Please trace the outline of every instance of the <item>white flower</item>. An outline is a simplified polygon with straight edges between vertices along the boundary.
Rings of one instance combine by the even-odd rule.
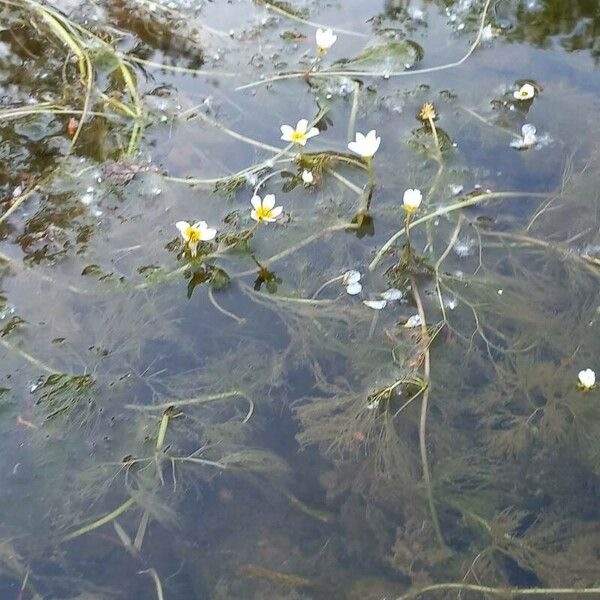
[[[217,232],[215,228],[210,228],[205,221],[201,221],[191,224],[185,221],[180,221],[175,224],[183,239],[187,244],[192,256],[196,255],[198,243],[201,241],[207,241],[211,240],[215,237]]]
[[[415,314],[408,319],[404,325],[405,328],[410,328],[419,327],[422,325],[422,321],[420,315],[416,314]]]
[[[403,296],[402,291],[396,288],[390,288],[382,293],[381,296],[384,300],[389,301],[393,301],[400,300]]]
[[[372,411],[378,408],[380,403],[379,399],[376,399],[369,402],[368,402],[366,406],[367,410]]]
[[[512,148],[521,149],[525,149],[535,145],[538,143],[538,138],[536,134],[537,132],[536,127],[530,124],[526,124],[522,126],[522,138],[515,140],[510,144]]]
[[[347,293],[350,295],[355,295],[359,294],[362,290],[362,286],[360,283],[361,275],[358,271],[354,270],[349,270],[343,275],[342,279],[342,283],[346,288]]]
[[[383,299],[381,300],[363,300],[363,304],[364,304],[368,307],[374,310],[382,310],[387,304],[387,300]]]
[[[419,207],[422,201],[422,194],[420,190],[416,189],[408,189],[404,192],[403,199],[403,204],[406,211],[410,213],[415,212]]]
[[[377,151],[381,142],[381,138],[376,136],[376,130],[371,130],[366,136],[361,133],[357,132],[355,141],[349,143],[348,146],[349,150],[364,158],[372,158]]]
[[[488,25],[484,27],[481,33],[481,42],[483,43],[487,43],[493,40],[494,34],[491,24],[488,24]]]
[[[528,83],[526,83],[519,88],[519,90],[514,91],[514,98],[518,100],[527,100],[532,99],[535,95],[536,90],[534,86]]]
[[[330,28],[325,30],[319,28],[316,32],[316,42],[319,52],[323,53],[332,47],[337,40],[337,37]]]
[[[295,129],[289,125],[283,125],[280,127],[282,134],[281,139],[285,141],[291,142],[302,146],[306,145],[307,140],[315,136],[319,135],[319,131],[315,126],[308,130],[308,120],[302,118],[297,124]]]
[[[275,196],[272,194],[268,194],[262,200],[257,194],[250,200],[253,207],[251,214],[251,218],[258,222],[274,222],[283,210],[282,206],[275,207]]]
[[[578,375],[579,385],[580,389],[588,391],[594,388],[596,380],[595,372],[591,369],[588,368],[579,372]]]
[[[304,169],[301,176],[302,180],[306,186],[311,186],[314,182],[314,176],[313,174],[310,170]]]

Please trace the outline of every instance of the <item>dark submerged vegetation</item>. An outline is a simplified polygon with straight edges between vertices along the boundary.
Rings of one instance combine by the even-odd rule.
[[[0,580],[15,598],[107,598],[115,595],[175,598],[310,598],[599,596],[600,401],[596,392],[577,389],[577,371],[595,364],[598,348],[598,202],[600,151],[556,78],[536,87],[534,102],[515,102],[510,85],[484,71],[521,39],[547,46],[557,32],[551,1],[530,15],[519,2],[427,3],[429,27],[455,32],[456,61],[428,62],[424,20],[409,3],[392,3],[358,32],[344,8],[336,12],[347,56],[313,58],[301,40],[312,40],[318,6],[268,2],[246,3],[258,16],[225,32],[209,24],[210,9],[131,2],[66,4],[3,0],[0,203],[1,347],[0,415],[5,441]],[[301,151],[276,141],[279,125],[305,115],[324,135]],[[191,256],[173,226],[176,220],[205,218],[219,230]],[[385,145],[372,163],[345,151],[360,125],[377,127]],[[250,218],[250,196],[275,192],[285,211],[278,224],[255,224]],[[556,141],[518,152],[509,147],[532,114]],[[395,289],[386,306],[375,311],[345,292],[344,272],[360,270],[363,299],[374,303]],[[405,188],[420,188],[424,197],[418,213],[405,213],[400,202]],[[585,2],[565,2],[567,39]],[[592,110],[594,87],[577,90],[581,115]],[[306,38],[279,35],[292,24],[307,32]],[[460,86],[467,68],[482,81]],[[594,48],[597,41],[565,45],[569,49]]]

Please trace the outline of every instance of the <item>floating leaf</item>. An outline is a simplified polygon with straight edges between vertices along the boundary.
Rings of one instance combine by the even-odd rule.
[[[358,56],[352,59],[343,59],[334,64],[334,68],[338,70],[379,72],[384,73],[402,71],[411,67],[424,56],[424,52],[421,46],[409,40],[391,41],[383,43],[378,43],[368,47]]]

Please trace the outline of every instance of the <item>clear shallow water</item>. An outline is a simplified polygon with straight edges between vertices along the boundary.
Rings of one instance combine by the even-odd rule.
[[[198,7],[112,2],[3,5],[0,56],[1,111],[0,324],[1,525],[0,580],[2,598],[154,598],[227,598],[397,598],[437,584],[423,596],[477,598],[491,588],[559,588],[577,597],[598,585],[599,396],[576,389],[580,369],[598,369],[598,80],[595,2],[536,2],[484,2],[304,4],[295,17],[340,28],[337,42],[316,67],[321,73],[350,67],[342,61],[380,44],[352,67],[364,75],[302,77],[314,61],[314,27],[255,2],[209,3]],[[376,129],[383,141],[374,159],[375,187],[370,194],[366,169],[345,150],[349,132]],[[176,220],[202,220],[218,230],[217,241],[200,247],[200,257],[191,261],[177,237]],[[313,118],[322,132],[309,142],[299,168],[295,150],[282,155],[279,126]],[[285,212],[279,222],[252,227],[250,199],[257,183],[267,178],[258,193],[274,193]],[[387,254],[379,251],[405,224],[401,198],[406,188],[421,188],[425,197],[410,232],[411,254],[401,233]],[[521,152],[510,147],[525,123],[535,124],[540,144]],[[460,66],[418,73],[463,58],[477,37],[482,17],[492,32]],[[349,268],[361,271],[362,294],[350,297],[339,279]],[[392,286],[403,295],[378,312],[364,305]],[[416,117],[426,101],[435,104],[439,153],[431,126]],[[525,81],[537,87],[534,100],[516,103],[512,93]],[[405,328],[421,302],[427,328]],[[298,76],[238,90],[284,71]],[[316,185],[305,187],[298,176],[304,167],[313,169]]]

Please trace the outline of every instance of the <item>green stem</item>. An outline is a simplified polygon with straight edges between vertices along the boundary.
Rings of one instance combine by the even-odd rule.
[[[105,524],[110,522],[117,518],[128,510],[132,506],[136,503],[133,497],[129,499],[112,512],[92,523],[64,536],[61,540],[62,542],[69,541],[100,527]]]
[[[370,157],[365,159],[367,163],[369,187],[374,189],[375,183],[375,179],[373,163],[373,157]]]
[[[478,592],[482,594],[489,594],[506,598],[514,598],[520,596],[534,596],[571,595],[600,595],[600,587],[592,588],[504,588],[462,583],[440,583],[421,588],[421,589],[409,592],[395,599],[398,600],[411,600],[430,592],[453,590],[460,590]]]

